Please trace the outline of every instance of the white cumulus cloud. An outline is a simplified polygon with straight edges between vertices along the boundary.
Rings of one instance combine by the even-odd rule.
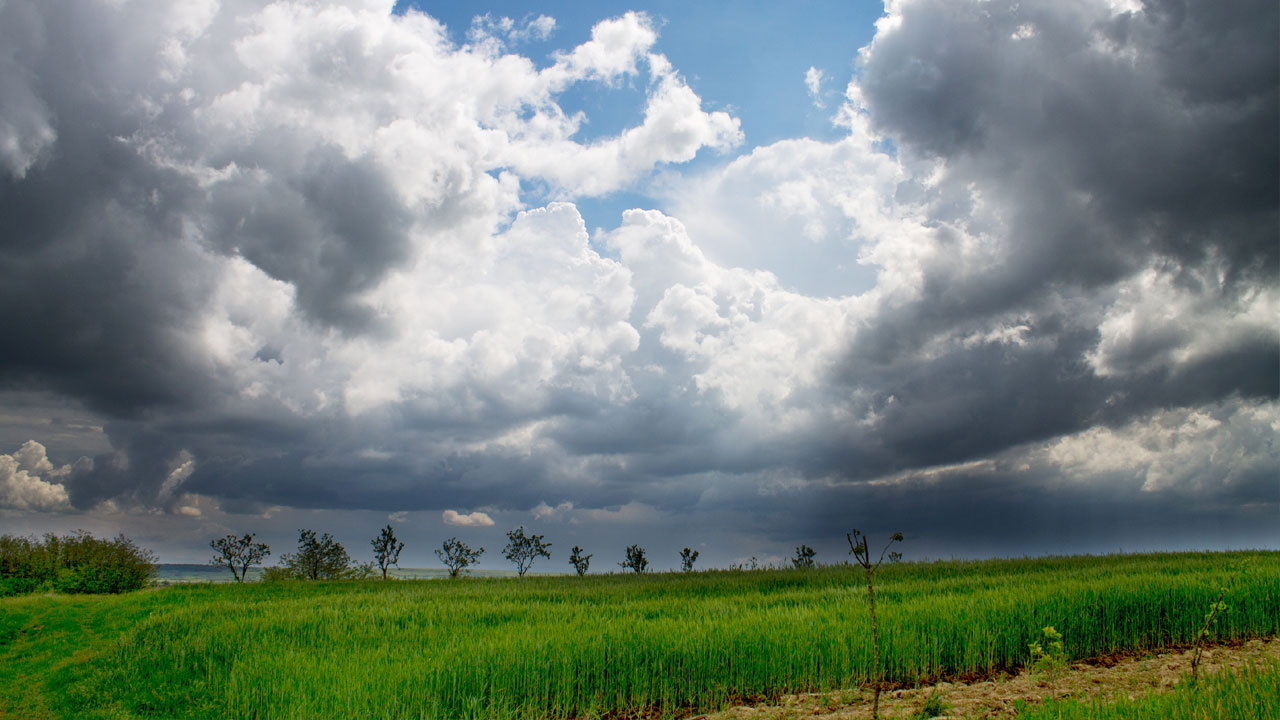
[[[482,527],[493,526],[494,522],[489,515],[483,512],[477,511],[467,514],[461,514],[453,510],[445,510],[442,515],[442,519],[446,525],[450,525],[466,527]]]
[[[20,510],[45,512],[70,509],[69,494],[61,482],[71,471],[71,466],[56,467],[48,460],[45,446],[35,441],[27,441],[13,454],[0,454],[0,507]]]

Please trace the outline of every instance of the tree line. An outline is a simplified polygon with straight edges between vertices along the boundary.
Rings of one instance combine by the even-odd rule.
[[[355,563],[345,548],[328,533],[317,536],[314,530],[300,529],[297,551],[282,554],[280,565],[263,570],[263,580],[303,579],[309,580],[359,579],[380,576],[385,580],[391,567],[399,567],[398,560],[405,543],[396,536],[393,526],[387,524],[371,542],[374,560],[366,563]],[[267,544],[255,541],[255,534],[249,533],[242,536],[230,535],[210,541],[215,552],[210,564],[229,568],[236,582],[244,582],[250,567],[262,564],[271,551]],[[544,535],[526,534],[523,525],[507,532],[508,541],[502,555],[514,565],[519,577],[524,577],[538,558],[550,559],[552,543],[546,542]],[[485,551],[484,547],[473,548],[456,537],[451,537],[433,551],[454,579],[471,567],[476,565]],[[650,567],[646,551],[641,545],[629,545],[624,552],[624,560],[617,563],[625,572],[644,573]],[[815,549],[802,543],[789,561],[794,569],[815,568]],[[570,552],[569,562],[579,577],[588,573],[592,556],[575,544]],[[686,546],[680,553],[680,570],[692,573],[700,552]],[[754,557],[750,568],[757,567]]]

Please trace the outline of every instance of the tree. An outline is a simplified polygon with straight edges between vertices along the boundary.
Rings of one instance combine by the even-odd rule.
[[[318,538],[313,530],[301,529],[297,552],[293,554],[286,553],[281,555],[281,560],[285,573],[291,577],[314,580],[330,580],[351,577],[353,573],[364,574],[365,570],[358,568],[352,569],[351,559],[345,548],[327,532]]]
[[[638,545],[632,545],[626,548],[626,560],[618,563],[623,569],[630,569],[638,574],[644,572],[648,565],[644,549]]]
[[[900,542],[904,539],[901,532],[894,532],[884,548],[878,560],[873,564],[870,560],[867,537],[856,529],[852,529],[846,536],[850,547],[850,552],[864,569],[867,583],[873,645],[873,673],[874,677],[873,720],[878,718],[878,702],[882,687],[878,643],[878,627],[874,601],[873,575],[885,558],[886,553],[893,542]],[[901,558],[901,553],[894,553],[890,555],[891,562]]]
[[[209,560],[212,565],[229,567],[237,583],[246,580],[248,568],[261,563],[266,556],[272,554],[267,544],[254,542],[255,533],[247,533],[241,537],[231,535],[211,541],[211,546],[217,553]]]
[[[795,556],[792,559],[794,569],[812,569],[815,565],[814,561],[815,553],[814,549],[802,543],[796,550]]]
[[[518,529],[506,532],[509,540],[503,551],[504,557],[516,564],[519,576],[523,577],[538,556],[548,558],[552,557],[548,549],[552,543],[543,543],[543,535],[525,535],[522,525]]]
[[[398,540],[394,533],[392,526],[390,524],[381,530],[379,536],[371,541],[377,567],[381,570],[382,579],[387,579],[388,568],[392,565],[398,565],[398,556],[404,547],[404,543]]]
[[[692,572],[693,566],[697,559],[700,551],[692,550],[686,546],[680,553],[681,559],[681,568],[683,572]]]
[[[473,550],[455,537],[444,542],[441,549],[435,549],[435,553],[449,570],[450,578],[456,578],[460,571],[475,563],[485,550],[482,546],[477,550]]]
[[[590,561],[592,554],[583,555],[583,549],[576,545],[572,549],[570,558],[570,562],[579,576],[585,575],[589,568]]]

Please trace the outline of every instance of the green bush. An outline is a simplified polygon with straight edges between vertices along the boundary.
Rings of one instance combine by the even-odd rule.
[[[0,597],[5,597],[28,594],[35,592],[40,585],[40,582],[34,578],[22,577],[2,577],[0,580]]]
[[[6,535],[0,537],[0,596],[27,594],[45,589],[66,593],[104,594],[125,592],[145,587],[155,575],[154,555],[121,534],[113,539],[98,539],[83,531],[73,535],[60,537],[48,534],[41,540]]]

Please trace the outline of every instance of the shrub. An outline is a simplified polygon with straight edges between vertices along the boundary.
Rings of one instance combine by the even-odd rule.
[[[590,561],[592,554],[583,554],[584,550],[576,545],[572,549],[570,558],[570,562],[579,576],[586,574],[589,568]]]
[[[695,563],[699,555],[699,551],[693,550],[691,548],[685,547],[681,552],[681,568],[683,572],[692,572],[694,563]]]
[[[802,543],[796,550],[795,554],[791,561],[794,569],[811,569],[815,567],[814,558],[816,554],[814,549]]]
[[[638,574],[643,573],[648,565],[644,548],[637,545],[631,545],[626,548],[626,560],[617,564],[624,569],[629,569]]]
[[[40,585],[40,581],[34,578],[24,577],[4,577],[0,579],[0,597],[7,597],[28,594],[36,591]]]
[[[31,593],[44,589],[67,593],[120,593],[145,587],[155,575],[154,555],[123,535],[110,539],[98,539],[83,531],[73,535],[60,537],[48,533],[40,540],[10,536],[0,536],[0,596]]]
[[[457,578],[460,572],[471,565],[475,564],[484,552],[484,547],[474,550],[455,537],[451,538],[443,543],[442,548],[434,550],[436,554],[448,569],[450,578]]]
[[[1065,646],[1062,634],[1053,626],[1042,627],[1041,638],[1030,643],[1029,648],[1033,661],[1031,667],[1032,673],[1043,678],[1052,679],[1056,678],[1066,671],[1067,666]]]

